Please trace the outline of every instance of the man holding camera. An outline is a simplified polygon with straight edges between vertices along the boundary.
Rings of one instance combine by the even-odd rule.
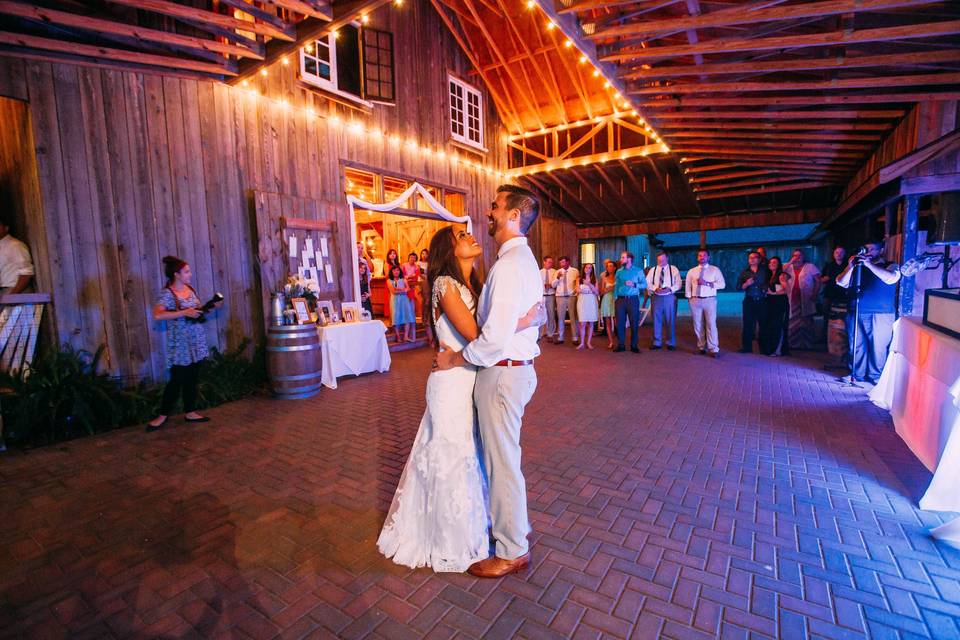
[[[899,266],[885,260],[881,254],[883,247],[883,242],[871,242],[864,245],[856,255],[851,256],[846,267],[837,278],[836,283],[845,290],[854,285],[855,272],[860,269],[860,288],[851,292],[846,320],[848,338],[850,343],[851,371],[853,378],[875,384],[884,366],[891,342],[896,309],[895,293],[897,283],[901,277]],[[859,336],[854,346],[854,322]]]

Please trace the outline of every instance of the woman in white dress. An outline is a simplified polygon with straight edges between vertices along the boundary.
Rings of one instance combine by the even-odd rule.
[[[381,553],[396,563],[413,568],[427,566],[438,572],[463,572],[472,564],[489,556],[489,518],[485,478],[476,440],[473,395],[476,367],[462,367],[430,373],[427,383],[425,412],[377,544]],[[439,230],[431,241],[428,277],[431,295],[425,311],[431,321],[437,342],[459,351],[480,334],[474,314],[482,285],[472,263],[483,251],[472,235],[462,230],[456,232],[452,226]],[[518,322],[518,331],[538,323],[543,303],[539,303]]]
[[[578,351],[587,348],[593,350],[592,340],[594,325],[599,319],[598,310],[598,300],[599,290],[593,264],[583,264],[581,273],[577,283],[577,317],[579,324],[579,342]]]

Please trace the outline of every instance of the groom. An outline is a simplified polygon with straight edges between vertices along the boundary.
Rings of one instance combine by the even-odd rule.
[[[489,484],[492,535],[496,542],[496,555],[471,565],[468,571],[474,576],[490,578],[500,577],[527,568],[530,559],[527,535],[530,531],[528,518],[525,482],[521,469],[520,429],[524,408],[531,399],[538,382],[532,361],[541,353],[537,344],[539,327],[535,325],[516,333],[517,322],[530,308],[542,301],[543,291],[538,265],[527,243],[526,235],[539,214],[539,201],[531,191],[512,185],[499,186],[488,216],[488,231],[499,247],[497,260],[491,269],[479,301],[478,324],[482,327],[480,336],[459,352],[453,351],[443,344],[434,364],[440,369],[448,369],[470,363],[480,367],[475,385],[474,400],[478,414],[485,466]]]

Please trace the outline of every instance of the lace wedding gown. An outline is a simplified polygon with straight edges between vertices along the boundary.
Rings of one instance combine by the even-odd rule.
[[[396,563],[413,568],[427,566],[438,572],[463,572],[473,563],[489,556],[488,526],[489,522],[485,479],[481,468],[475,433],[473,394],[476,371],[472,366],[430,373],[427,384],[425,412],[378,541],[379,551]],[[434,283],[433,308],[439,308],[439,301],[448,287],[455,287],[466,305],[473,311],[476,301],[468,289],[450,277],[442,276]],[[462,349],[467,342],[442,313],[435,323],[437,340],[455,349]]]

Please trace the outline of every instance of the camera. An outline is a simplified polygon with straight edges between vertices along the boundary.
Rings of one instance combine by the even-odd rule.
[[[856,255],[858,257],[866,257],[869,251],[867,247],[865,246],[861,246],[858,251]]]
[[[192,318],[188,316],[184,318],[189,322],[196,323],[203,323],[207,321],[206,314],[214,308],[216,304],[224,300],[224,296],[220,292],[216,292],[211,299],[198,309],[201,313],[200,317]]]

